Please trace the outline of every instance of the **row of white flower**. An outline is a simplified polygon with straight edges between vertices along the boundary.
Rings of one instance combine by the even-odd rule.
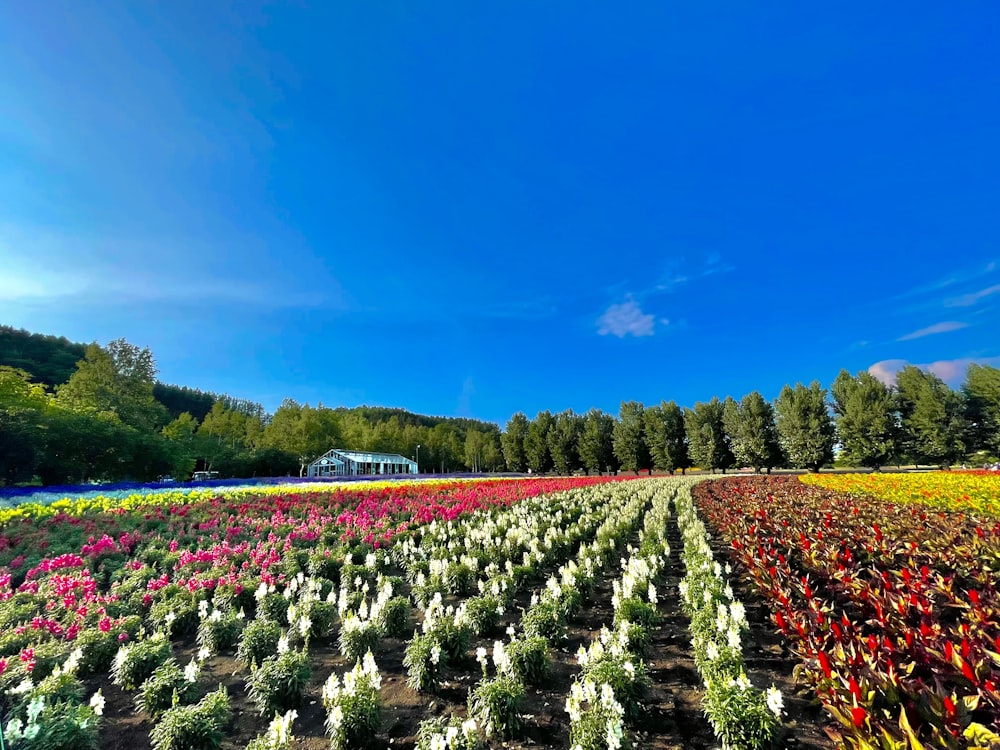
[[[640,700],[649,682],[641,657],[656,623],[657,593],[654,581],[668,561],[670,552],[666,537],[671,498],[675,489],[671,481],[643,482],[651,506],[645,514],[638,549],[628,544],[625,549],[627,556],[620,559],[621,576],[612,583],[613,628],[604,627],[587,649],[581,646],[577,656],[582,672],[572,686],[566,705],[570,720],[570,742],[573,750],[616,750],[626,744],[626,723],[636,717],[641,708]]]
[[[749,629],[743,604],[737,600],[726,578],[732,571],[728,563],[724,566],[714,559],[705,526],[698,517],[691,493],[695,480],[685,482],[680,486],[675,500],[677,520],[684,544],[682,556],[686,574],[680,585],[682,605],[691,620],[692,643],[696,665],[705,684],[704,711],[725,750],[761,750],[772,746],[781,728],[782,695],[774,686],[764,692],[753,686],[746,675],[741,635]]]

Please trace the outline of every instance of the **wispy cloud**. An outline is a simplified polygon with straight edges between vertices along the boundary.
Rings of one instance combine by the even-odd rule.
[[[651,290],[650,293],[669,293],[682,286],[697,280],[719,274],[727,273],[736,270],[734,266],[724,261],[719,254],[713,252],[705,256],[701,261],[688,264],[683,257],[672,262]]]
[[[964,378],[965,372],[970,364],[976,364],[1000,367],[1000,356],[992,357],[969,357],[946,360],[940,360],[929,363],[914,365],[937,376],[953,387],[959,385]],[[874,363],[868,368],[868,372],[887,385],[895,385],[897,373],[905,366],[910,364],[907,360],[897,359],[889,359]]]
[[[322,283],[301,284],[282,268],[265,268],[253,258],[244,268],[235,263],[227,266],[213,244],[200,239],[150,240],[143,238],[108,237],[100,240],[41,231],[33,235],[20,228],[0,225],[0,255],[4,260],[3,274],[0,278],[0,303],[31,304],[59,304],[75,309],[146,303],[250,304],[268,309],[329,307],[341,309],[347,306],[342,290],[334,279],[322,279]]]
[[[597,321],[599,335],[612,335],[622,338],[629,335],[640,337],[653,335],[655,326],[655,316],[643,312],[639,304],[630,295],[623,302],[610,305]]]
[[[950,332],[962,329],[968,327],[968,323],[956,321],[944,321],[912,332],[898,338],[897,341],[908,341],[925,337],[926,336]]]
[[[1000,283],[986,288],[950,299],[945,302],[945,306],[950,307],[967,307],[975,305],[983,299],[998,293],[1000,293]]]

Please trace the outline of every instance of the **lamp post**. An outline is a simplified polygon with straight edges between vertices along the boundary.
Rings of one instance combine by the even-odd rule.
[[[419,473],[419,451],[422,445],[418,444],[417,443],[416,450],[416,454],[417,472],[415,473]]]

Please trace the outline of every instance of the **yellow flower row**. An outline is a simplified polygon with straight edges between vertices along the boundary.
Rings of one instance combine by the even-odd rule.
[[[0,527],[12,520],[45,518],[61,513],[77,516],[91,512],[130,511],[140,507],[177,506],[215,498],[230,499],[317,492],[328,493],[352,489],[367,491],[378,491],[391,486],[399,487],[428,481],[414,479],[410,480],[383,480],[359,482],[318,482],[253,486],[159,490],[144,492],[139,491],[123,496],[96,495],[78,498],[66,497],[47,504],[28,502],[9,508],[0,508]],[[474,482],[480,479],[464,479],[463,482]]]
[[[889,473],[849,474],[813,474],[800,476],[802,483],[848,493],[862,493],[895,503],[918,503],[945,510],[958,510],[985,516],[1000,516],[1000,474],[990,474],[954,472],[928,472],[907,474]]]

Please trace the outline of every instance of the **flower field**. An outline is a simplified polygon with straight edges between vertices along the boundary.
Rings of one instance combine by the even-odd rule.
[[[1000,475],[994,472],[933,472],[929,473],[897,474],[869,473],[865,474],[813,474],[802,476],[800,480],[810,485],[850,494],[864,494],[894,503],[918,503],[944,510],[958,511],[1000,518]]]
[[[223,493],[169,493],[118,500],[91,498],[13,509],[0,526],[0,703],[5,739],[9,748],[156,748],[292,748],[416,747],[421,748],[570,747],[585,750],[625,747],[768,747],[781,732],[782,696],[766,678],[749,679],[743,652],[749,626],[690,499],[693,480],[579,478],[402,483],[343,488],[256,488]]]
[[[995,575],[1000,559],[1000,524],[983,510],[996,507],[996,480],[969,475],[862,476],[795,478],[733,478],[702,483],[694,488],[697,506],[707,525],[729,545],[734,563],[768,605],[774,626],[784,634],[799,660],[798,680],[812,686],[834,723],[828,732],[840,747],[894,749],[1000,747],[1000,596]]]

